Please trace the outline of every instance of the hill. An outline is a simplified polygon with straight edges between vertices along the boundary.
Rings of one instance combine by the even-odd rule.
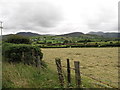
[[[81,32],[73,32],[71,33],[70,33],[58,35],[56,36],[60,36],[73,37],[80,37],[78,36],[85,34]]]
[[[20,32],[18,33],[17,34],[17,35],[30,36],[30,37],[33,36],[40,36],[40,34],[29,32]]]
[[[116,32],[110,33],[111,32],[106,33],[102,32],[88,32],[90,33],[86,33],[88,34],[101,36],[109,38],[117,38],[118,37],[119,38],[120,37],[120,33],[114,33]]]
[[[81,32],[75,32],[64,34],[59,35],[49,34],[44,34],[42,35],[37,33],[27,32],[19,32],[15,34],[17,35],[28,36],[29,37],[42,36],[55,36],[68,37],[76,37],[89,38],[120,38],[120,33],[114,33],[116,32],[110,33],[111,32],[106,33],[102,32],[90,32],[86,34],[85,34]],[[3,38],[7,36],[12,35],[10,34],[6,35],[3,35]]]

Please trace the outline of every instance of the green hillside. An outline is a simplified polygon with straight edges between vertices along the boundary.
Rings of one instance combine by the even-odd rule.
[[[31,39],[33,43],[33,44],[37,45],[41,47],[102,47],[113,46],[111,47],[119,46],[119,38],[106,38],[101,36],[86,34],[82,34],[79,36],[67,36],[69,35],[65,36],[67,35],[63,36],[41,36],[31,37]]]

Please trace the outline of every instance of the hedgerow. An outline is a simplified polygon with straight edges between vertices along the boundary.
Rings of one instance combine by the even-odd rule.
[[[5,60],[9,62],[22,62],[22,55],[24,51],[24,63],[31,64],[33,64],[37,58],[37,56],[40,56],[40,61],[42,59],[43,55],[43,54],[40,49],[39,47],[30,45],[31,44],[16,44],[4,43],[3,46],[3,55],[6,59]]]
[[[31,44],[31,42],[29,38],[24,36],[18,35],[11,35],[7,37],[5,41],[5,42],[9,43],[20,44]]]

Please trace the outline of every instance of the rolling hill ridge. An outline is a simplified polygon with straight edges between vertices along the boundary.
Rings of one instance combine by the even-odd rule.
[[[83,36],[90,38],[88,37],[94,36],[92,37],[97,37],[110,38],[119,38],[120,37],[120,33],[114,33],[116,32],[111,33],[107,32],[109,33],[99,32],[90,32],[86,34],[85,34],[81,32],[75,32],[64,34],[59,35],[45,34],[46,35],[36,33],[28,32],[20,32],[16,33],[16,35],[29,36],[27,37],[41,36],[57,36],[70,37],[77,37],[81,36],[85,37]],[[8,36],[12,34],[7,34],[9,35],[2,35],[4,36]]]

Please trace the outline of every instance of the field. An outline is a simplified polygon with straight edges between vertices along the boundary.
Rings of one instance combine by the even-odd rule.
[[[73,67],[74,63],[73,61],[80,61],[81,72],[87,75],[95,78],[103,82],[110,84],[111,86],[118,87],[118,48],[61,48],[63,49],[59,48],[46,48],[48,49],[42,48],[42,51],[44,55],[43,59],[45,62],[52,63],[47,65],[49,66],[48,67],[52,68],[52,70],[56,70],[56,65],[51,65],[51,64],[55,64],[55,58],[57,57],[61,59],[62,61],[62,65],[66,66],[66,59],[69,58],[71,63],[71,67]],[[92,83],[98,83],[93,81]]]
[[[90,34],[84,35],[86,34],[76,36],[77,32],[76,35],[74,32],[75,36],[70,34],[69,35],[59,36],[46,36],[48,35],[44,36],[40,36],[32,37],[30,38],[32,42],[33,45],[36,45],[42,48],[58,48],[63,47],[61,48],[72,47],[77,47],[75,48],[80,47],[118,47],[120,46],[119,43],[119,38],[106,38],[101,36],[93,35],[88,35]]]
[[[58,42],[56,41],[59,41],[59,38],[42,37],[44,42],[38,42],[43,40],[40,38],[36,39],[32,39],[32,40],[26,37],[14,36],[10,36],[10,37],[4,41],[2,48],[3,46],[3,66],[2,70],[3,79],[2,77],[3,83],[3,87],[6,88],[35,88],[59,88],[61,87],[58,79],[58,76],[55,63],[55,58],[60,58],[62,61],[62,66],[67,66],[66,65],[66,59],[69,58],[71,67],[74,68],[74,61],[80,61],[80,70],[82,73],[81,78],[82,76],[82,87],[91,88],[99,88],[106,87],[117,88],[118,86],[118,66],[119,68],[118,61],[118,50],[119,42],[115,41],[101,41],[97,42],[96,40],[91,42],[87,39],[83,40],[67,40],[71,38],[64,37],[64,38],[60,37],[60,38],[65,41]],[[73,69],[71,73],[72,75],[72,82],[70,86],[71,87],[76,87],[75,84],[74,70]],[[66,72],[66,68],[64,67],[63,72],[65,80],[64,87],[68,87],[67,82]],[[41,57],[42,61],[42,66],[41,66],[39,62]],[[57,42],[53,42],[48,41],[49,39],[55,41]],[[74,48],[77,47],[81,47],[83,46],[85,48]],[[41,68],[40,70],[39,66],[44,67],[47,67],[45,68]],[[102,48],[101,45],[105,46],[105,48]],[[43,59],[42,56],[42,52],[43,54]],[[60,48],[55,48],[58,47]],[[40,50],[41,47],[41,52]]]

